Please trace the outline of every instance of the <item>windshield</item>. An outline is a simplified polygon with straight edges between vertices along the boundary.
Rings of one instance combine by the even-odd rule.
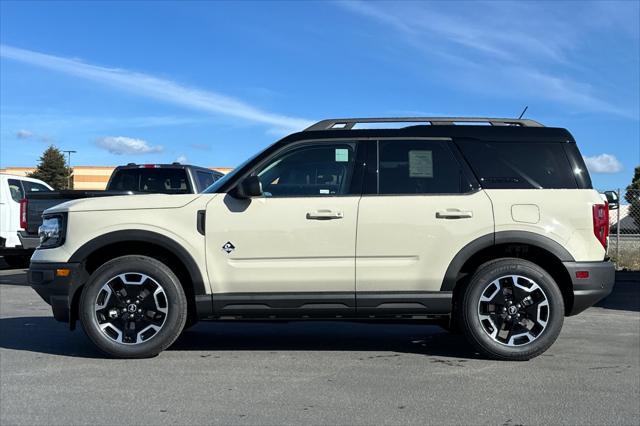
[[[221,178],[205,189],[202,193],[216,193],[220,187],[221,187],[232,178],[249,163],[255,159],[259,155],[265,151],[260,151],[252,156],[248,159]]]

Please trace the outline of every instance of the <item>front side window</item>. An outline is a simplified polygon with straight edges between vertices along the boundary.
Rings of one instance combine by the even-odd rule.
[[[23,188],[20,181],[15,179],[8,179],[8,184],[11,196],[11,197],[15,202],[19,202],[20,200],[24,198],[24,193]]]
[[[378,181],[379,194],[433,194],[460,193],[462,188],[462,171],[456,159],[445,141],[421,140],[380,140],[379,145],[379,172]]]
[[[314,143],[297,147],[277,155],[254,173],[260,178],[265,196],[270,197],[326,196],[348,195],[355,162],[355,143]]]

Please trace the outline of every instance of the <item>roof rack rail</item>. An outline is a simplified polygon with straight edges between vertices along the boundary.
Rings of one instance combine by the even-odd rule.
[[[403,122],[414,123],[423,123],[433,125],[454,125],[457,123],[487,123],[492,126],[510,126],[533,127],[544,127],[541,123],[528,119],[472,117],[387,117],[385,118],[359,118],[337,119],[328,119],[320,121],[305,129],[305,131],[330,130],[351,130],[357,123],[399,123]]]

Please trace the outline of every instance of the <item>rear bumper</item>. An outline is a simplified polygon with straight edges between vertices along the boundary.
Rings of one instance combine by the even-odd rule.
[[[615,281],[615,267],[613,263],[608,261],[600,261],[598,262],[563,262],[572,280],[574,297],[572,309],[566,315],[575,315],[592,306],[602,299],[606,297],[612,292]],[[576,273],[580,271],[588,272],[588,278],[577,278]]]
[[[29,234],[25,231],[18,231],[18,237],[20,241],[23,248],[28,249],[35,249],[40,245],[40,240],[37,235]]]
[[[73,298],[79,288],[86,282],[87,274],[80,263],[55,263],[31,262],[28,274],[28,283],[45,302],[51,305],[54,318],[59,321],[75,323],[75,319],[70,315]],[[59,276],[56,272],[60,269],[70,269],[69,276]]]

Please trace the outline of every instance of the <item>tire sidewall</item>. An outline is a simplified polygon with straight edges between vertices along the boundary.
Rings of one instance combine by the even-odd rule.
[[[104,264],[93,273],[84,287],[79,306],[79,315],[83,329],[97,347],[111,356],[129,358],[138,358],[155,356],[173,343],[182,330],[186,322],[187,310],[186,297],[178,279],[172,271],[164,264],[154,259],[143,256],[124,256],[112,260]],[[124,272],[145,274],[155,280],[164,290],[167,300],[168,310],[166,319],[160,331],[148,340],[139,344],[122,344],[113,341],[100,329],[94,309],[96,299],[103,285],[116,276]]]
[[[555,341],[559,334],[563,324],[564,316],[564,304],[562,295],[557,285],[551,276],[544,270],[531,262],[520,259],[503,259],[481,267],[471,280],[464,297],[462,309],[465,331],[470,341],[482,351],[492,357],[504,359],[523,360],[533,358],[548,349]],[[549,305],[549,318],[546,327],[540,336],[532,342],[521,346],[507,346],[494,341],[484,330],[478,314],[478,306],[481,296],[488,284],[497,279],[507,275],[519,275],[531,279],[545,292]]]

